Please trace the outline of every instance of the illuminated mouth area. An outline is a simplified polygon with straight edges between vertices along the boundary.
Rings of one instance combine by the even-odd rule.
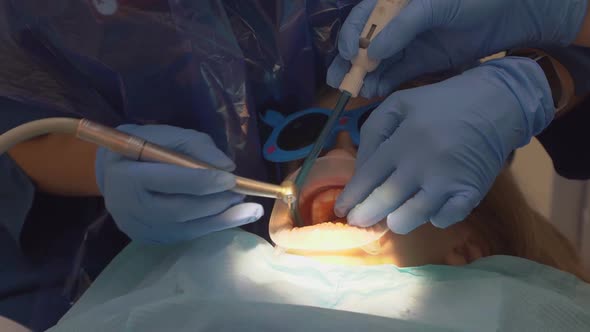
[[[327,251],[340,251],[365,247],[374,245],[388,230],[386,224],[382,222],[372,227],[364,228],[348,225],[345,218],[337,218],[333,211],[334,205],[338,196],[352,175],[354,164],[354,159],[352,159],[352,168],[348,167],[342,170],[342,160],[338,163],[341,168],[332,168],[330,172],[320,172],[322,176],[314,177],[311,173],[307,183],[302,189],[299,201],[299,211],[304,222],[304,226],[296,228],[289,211],[289,207],[280,200],[276,200],[271,217],[269,229],[271,238],[276,245],[287,250],[322,252]],[[318,167],[324,165],[318,159]]]
[[[337,217],[333,210],[336,200],[344,188],[344,184],[340,184],[341,180],[336,183],[326,183],[324,184],[318,183],[300,196],[299,209],[301,215],[306,227],[327,226],[342,224],[342,225],[346,224],[346,219]]]

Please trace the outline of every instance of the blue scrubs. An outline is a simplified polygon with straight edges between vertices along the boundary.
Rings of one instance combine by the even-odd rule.
[[[266,180],[276,172],[260,158],[260,138],[266,134],[266,128],[258,127],[258,112],[271,108],[289,112],[309,106],[336,51],[335,44],[338,28],[357,0],[280,1],[249,0],[193,1],[142,0],[5,0],[0,5],[0,133],[28,121],[54,116],[84,117],[112,126],[124,123],[162,123],[207,132],[236,163],[240,175]],[[0,162],[0,314],[36,330],[43,330],[53,325],[105,265],[127,243],[127,238],[118,231],[99,198],[64,198],[41,193],[8,155],[2,155]],[[268,230],[263,221],[250,226],[249,230],[264,235]]]
[[[257,122],[259,112],[272,108],[288,113],[309,106],[319,86],[323,85],[325,72],[336,52],[336,37],[342,22],[357,0],[277,1],[255,0],[187,1],[151,0],[5,0],[0,5],[0,133],[30,120],[55,116],[85,117],[112,126],[124,123],[161,123],[195,129],[210,134],[218,145],[237,163],[239,174],[264,180],[277,174],[275,170],[260,159],[260,141],[269,131]],[[41,193],[8,155],[2,155],[0,162],[0,314],[36,330],[43,330],[53,325],[108,262],[127,242],[127,238],[118,231],[99,198],[64,198]],[[590,76],[590,55],[575,53],[567,62],[580,74],[579,82]],[[264,236],[267,228],[263,221],[250,226],[249,230]],[[542,140],[546,148],[552,139]]]
[[[60,197],[37,192],[34,185],[27,176],[8,155],[1,155],[0,160],[0,244],[0,315],[16,321],[36,331],[46,330],[63,315],[88,284],[129,240],[117,230],[109,216],[105,214],[102,200],[98,198],[90,198]],[[0,115],[3,132],[18,123],[32,120],[42,113],[35,109],[5,98],[0,98]]]

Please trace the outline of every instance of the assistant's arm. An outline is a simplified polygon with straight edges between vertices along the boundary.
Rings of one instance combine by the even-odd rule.
[[[576,37],[573,43],[575,45],[587,47],[590,47],[590,6],[588,6],[586,10],[586,14],[583,21],[581,28]]]
[[[552,122],[537,138],[543,146],[551,158],[557,173],[565,178],[585,180],[590,179],[590,149],[587,148],[590,141],[590,109],[590,48],[575,46],[564,48],[548,48],[544,50],[565,68],[573,81],[573,98],[567,108],[558,113],[556,117]]]
[[[534,59],[543,71],[551,89],[554,104],[556,109],[555,118],[559,118],[579,105],[588,95],[590,91],[590,85],[586,82],[587,80],[580,77],[576,77],[571,73],[575,72],[579,73],[579,69],[575,66],[571,66],[571,61],[568,63],[566,59],[555,57],[555,51],[529,49],[511,50],[509,54],[513,56],[522,56]],[[570,53],[576,50],[561,49],[557,49],[559,53]],[[590,49],[585,58],[590,61]],[[590,76],[590,66],[584,68]],[[564,65],[563,61],[567,62],[568,66]]]
[[[96,145],[77,139],[71,135],[57,134],[51,134],[18,144],[10,150],[9,154],[23,171],[27,174],[38,190],[53,194],[71,196],[101,196],[96,181],[94,164],[97,149]]]

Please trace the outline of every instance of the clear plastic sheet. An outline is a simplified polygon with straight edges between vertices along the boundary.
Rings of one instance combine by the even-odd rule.
[[[39,0],[8,0],[0,2],[0,58],[0,97],[45,110],[32,117],[64,116],[85,117],[104,124],[114,126],[123,123],[161,123],[195,129],[210,134],[215,141],[238,165],[237,174],[264,180],[272,180],[274,170],[262,160],[260,149],[266,131],[258,123],[259,113],[271,108],[287,113],[312,105],[317,89],[324,84],[326,70],[336,52],[336,39],[340,26],[357,0],[277,0]],[[72,265],[62,293],[71,303],[81,294],[92,277],[87,271],[98,271],[113,256],[113,248],[125,244],[108,242],[112,227],[102,232],[104,225],[113,225],[111,220],[97,219],[79,233],[80,249],[64,259]],[[249,230],[265,236],[268,226],[262,221]],[[7,119],[5,123],[16,124],[21,120]],[[57,231],[53,242],[72,239],[60,239]]]

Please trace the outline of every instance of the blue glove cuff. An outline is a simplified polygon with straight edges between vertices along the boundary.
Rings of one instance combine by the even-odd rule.
[[[524,118],[526,131],[520,143],[515,148],[521,147],[529,143],[531,138],[537,135],[541,132],[550,124],[554,117],[555,113],[555,109],[550,86],[541,67],[533,60],[528,58],[514,57],[506,57],[501,59],[489,61],[480,66],[493,68],[496,72],[496,78],[498,78],[509,88],[520,104]]]

